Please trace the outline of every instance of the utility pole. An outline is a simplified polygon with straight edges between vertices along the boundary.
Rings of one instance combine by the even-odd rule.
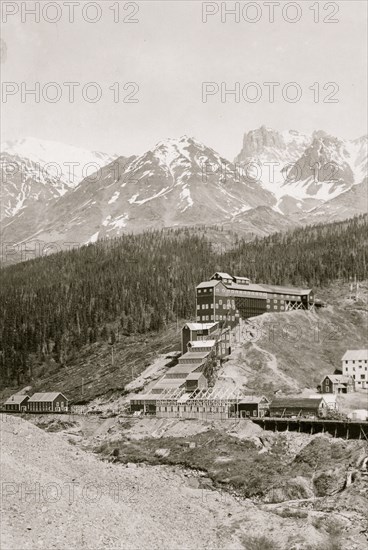
[[[358,288],[359,284],[358,284],[356,275],[356,273],[354,277],[355,287],[355,301],[359,300],[358,299]]]

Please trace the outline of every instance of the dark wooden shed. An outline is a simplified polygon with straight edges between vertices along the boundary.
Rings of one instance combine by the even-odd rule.
[[[241,399],[237,405],[237,409],[240,417],[263,417],[269,409],[269,400],[264,396],[249,396]]]
[[[25,394],[14,394],[6,400],[3,406],[3,410],[10,412],[25,412],[27,409],[27,403],[29,399],[29,396]]]

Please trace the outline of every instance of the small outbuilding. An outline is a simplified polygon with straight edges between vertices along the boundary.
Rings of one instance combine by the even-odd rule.
[[[191,372],[187,377],[185,383],[186,381],[186,391],[188,392],[192,392],[198,390],[207,389],[208,387],[208,383],[206,378],[203,373],[199,372]]]
[[[352,419],[350,420],[361,421],[368,421],[368,410],[366,409],[357,409],[348,414],[348,418]]]
[[[263,417],[269,409],[270,401],[264,396],[247,396],[240,400],[237,405],[237,409],[241,418],[252,417]]]
[[[46,393],[36,393],[32,396],[29,399],[27,407],[29,412],[68,412],[68,401],[66,397],[61,393],[57,392],[48,392]]]
[[[29,398],[29,396],[25,394],[19,394],[19,393],[13,395],[7,399],[4,403],[3,407],[5,411],[14,412],[26,412],[27,410],[27,405]]]
[[[315,395],[310,395],[309,398],[317,398],[322,397],[326,403],[327,406],[329,410],[331,410],[338,411],[339,407],[337,399],[338,399],[336,394],[331,393],[327,393],[327,394],[318,395],[314,394]]]

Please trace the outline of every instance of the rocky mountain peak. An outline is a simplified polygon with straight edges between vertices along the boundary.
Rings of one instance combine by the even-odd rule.
[[[250,157],[254,155],[258,155],[263,152],[265,147],[276,147],[280,149],[285,149],[285,142],[281,134],[276,131],[272,129],[261,126],[260,128],[251,131],[245,134],[243,140],[243,150],[242,152],[245,157]]]

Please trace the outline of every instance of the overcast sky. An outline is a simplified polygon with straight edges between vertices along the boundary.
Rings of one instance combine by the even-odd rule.
[[[366,75],[367,5],[365,1],[332,2],[327,10],[322,9],[326,2],[320,2],[319,24],[312,21],[317,15],[309,8],[316,2],[298,1],[303,11],[300,21],[294,24],[283,21],[280,8],[275,7],[275,22],[270,24],[268,8],[260,1],[261,21],[251,24],[242,18],[237,24],[232,17],[222,24],[220,12],[209,17],[206,23],[202,23],[202,1],[155,1],[139,2],[139,13],[130,17],[139,23],[125,23],[121,20],[133,12],[135,6],[120,2],[120,22],[114,23],[114,12],[109,9],[115,2],[100,2],[103,7],[101,20],[93,24],[82,20],[82,3],[75,7],[75,22],[70,24],[68,9],[64,6],[60,21],[52,24],[41,17],[40,23],[34,23],[31,16],[25,14],[26,22],[21,22],[21,2],[15,3],[20,11],[2,22],[1,35],[7,47],[0,66],[2,82],[25,83],[30,89],[38,81],[42,89],[49,82],[57,82],[63,91],[59,102],[49,103],[41,97],[39,104],[29,95],[22,104],[20,92],[1,100],[2,122],[2,140],[16,139],[28,136],[59,141],[86,148],[124,155],[142,153],[162,139],[186,134],[195,137],[231,160],[239,152],[244,132],[264,125],[277,129],[294,129],[308,133],[318,128],[343,138],[356,138],[366,133]],[[258,102],[250,103],[243,99],[237,104],[231,95],[222,103],[220,93],[208,97],[207,104],[202,101],[202,82],[226,83],[230,90],[239,81],[241,88],[249,82],[258,82],[263,95]],[[124,83],[135,82],[139,85],[138,103],[115,103],[109,87],[116,82],[120,82],[122,98],[133,91],[132,87],[124,91]],[[82,98],[81,87],[89,82],[97,82],[102,89],[102,99],[97,103],[89,103]],[[281,88],[289,82],[297,82],[304,94],[298,103],[290,103],[281,96]],[[339,103],[324,103],[323,99],[334,92],[334,88],[322,89],[327,82],[336,82],[340,89],[331,99],[337,98]],[[275,102],[270,104],[264,82],[278,82],[282,85],[275,89]],[[75,103],[70,103],[65,82],[81,82],[75,91]],[[317,82],[320,87],[319,101],[315,103],[311,86]],[[337,23],[323,23],[324,18],[339,19]],[[339,5],[339,13],[333,15],[333,3]],[[246,12],[250,19],[255,18],[255,10]],[[50,10],[46,17],[53,18],[57,12]],[[87,15],[92,19],[96,12],[91,8]],[[292,19],[296,13],[291,8],[287,15]],[[249,97],[256,91],[248,88]],[[36,2],[26,2],[30,8]],[[217,9],[215,3],[207,9]],[[229,8],[235,2],[227,2]]]

